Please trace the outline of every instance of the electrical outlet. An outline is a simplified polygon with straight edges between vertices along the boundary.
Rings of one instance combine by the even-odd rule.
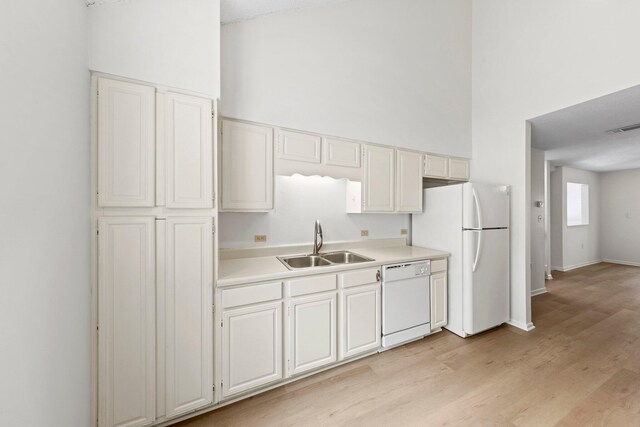
[[[368,237],[369,233],[368,230],[361,230],[361,237]]]
[[[408,233],[408,229],[401,229],[400,231],[400,235],[407,235]]]
[[[257,242],[262,243],[267,241],[267,235],[255,235],[254,237],[254,241]]]

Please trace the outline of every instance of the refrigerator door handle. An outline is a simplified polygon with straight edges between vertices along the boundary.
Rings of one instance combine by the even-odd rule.
[[[476,209],[477,223],[477,228],[481,229],[483,228],[482,223],[482,214],[480,205],[478,195],[475,188],[473,188],[472,193],[473,198]]]
[[[472,270],[472,272],[475,272],[479,263],[480,259],[481,252],[482,238],[482,231],[477,231],[478,236],[476,249],[476,253],[474,259]]]

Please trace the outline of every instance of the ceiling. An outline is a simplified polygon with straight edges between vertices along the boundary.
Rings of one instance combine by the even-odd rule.
[[[221,0],[221,20],[222,24],[238,21],[250,19],[263,15],[315,6],[341,1],[345,0]]]
[[[640,129],[618,134],[611,134],[606,131],[640,123],[640,85],[631,88],[589,101],[532,119],[532,147],[546,151],[545,158],[557,166],[563,165],[598,172],[640,168]]]

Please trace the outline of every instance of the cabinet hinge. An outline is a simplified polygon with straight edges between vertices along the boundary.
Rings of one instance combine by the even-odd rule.
[[[212,391],[215,392],[215,383],[212,387]]]
[[[222,329],[223,325],[223,321],[221,321],[220,326]]]
[[[212,194],[212,201],[215,202],[216,198],[216,194],[214,191]]]
[[[212,234],[215,234],[216,230],[216,228],[215,224],[212,224]]]

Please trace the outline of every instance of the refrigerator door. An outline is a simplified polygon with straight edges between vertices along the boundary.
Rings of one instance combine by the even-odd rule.
[[[463,329],[466,334],[474,334],[499,325],[509,320],[509,229],[494,229],[492,230],[464,230],[463,235]]]
[[[505,185],[500,185],[477,183],[467,183],[463,185],[463,228],[468,229],[503,228],[509,227],[509,213],[510,211],[509,198],[510,187]]]

